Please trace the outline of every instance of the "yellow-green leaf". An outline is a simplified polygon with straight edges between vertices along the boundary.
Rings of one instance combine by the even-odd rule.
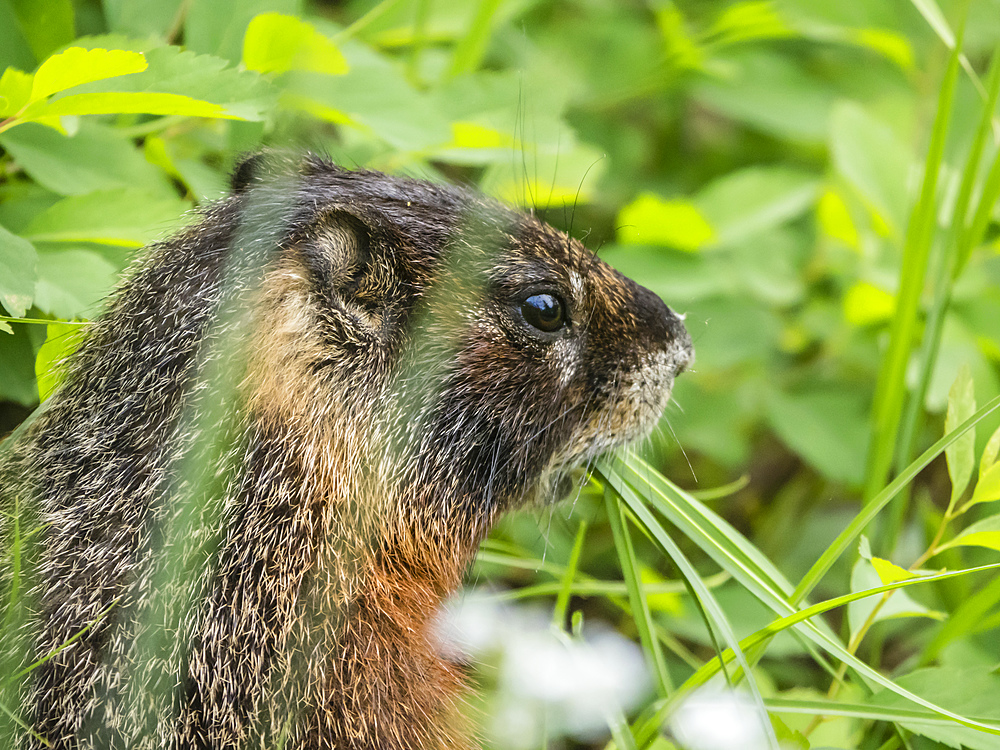
[[[486,127],[475,123],[459,121],[452,123],[451,127],[453,136],[452,146],[456,148],[473,148],[477,149],[492,148],[509,149],[514,146],[513,140],[508,136],[495,129]]]
[[[916,577],[913,573],[887,560],[873,556],[870,561],[878,576],[884,585],[894,583],[901,580],[905,580]]]
[[[127,50],[85,49],[78,47],[71,47],[63,52],[48,58],[39,68],[34,77],[30,100],[36,102],[58,92],[83,84],[104,79],[144,71],[148,65],[143,54]]]
[[[994,515],[971,525],[955,538],[940,548],[941,550],[957,546],[978,546],[1000,551],[1000,515]]]
[[[972,497],[961,509],[963,512],[972,506],[980,503],[1000,500],[1000,464],[994,463],[980,476],[973,493]]]
[[[992,467],[997,461],[998,453],[1000,453],[1000,427],[992,435],[984,448],[980,463],[979,472],[980,477],[984,475],[988,469]]]
[[[0,117],[8,117],[13,115],[23,108],[29,101],[31,93],[33,77],[28,74],[14,68],[7,68],[0,79]]]
[[[51,101],[37,102],[29,106],[22,115],[21,122],[34,121],[45,122],[46,118],[69,115],[142,113],[148,114],[240,119],[241,115],[216,104],[182,95],[168,93],[116,92],[112,93],[92,93],[71,95]]]
[[[843,303],[844,312],[846,320],[853,325],[860,326],[883,322],[889,320],[895,311],[896,303],[895,296],[868,282],[857,282],[846,292]]]
[[[679,200],[666,200],[650,193],[644,193],[620,212],[618,220],[619,227],[618,238],[622,243],[663,245],[691,252],[699,250],[714,239],[715,233],[701,212],[690,202]]]
[[[75,350],[79,341],[80,325],[53,322],[46,326],[47,332],[45,341],[39,349],[35,361],[35,369],[40,401],[44,401],[57,389],[64,377],[63,363]]]
[[[857,230],[846,205],[840,194],[833,190],[827,190],[821,197],[818,203],[817,211],[820,227],[825,235],[838,240],[853,248],[858,248],[859,238]]]
[[[673,616],[681,616],[683,612],[682,598],[678,593],[668,592],[650,593],[646,591],[645,596],[648,605],[652,610],[664,612]],[[644,565],[640,567],[640,581],[644,588],[648,584],[663,584],[666,580],[653,569]]]
[[[282,73],[292,70],[304,70],[330,75],[340,75],[347,72],[348,66],[344,57],[335,44],[309,24],[295,17],[276,13],[267,13],[255,16],[248,26],[244,39],[243,62],[247,69],[265,73]]]

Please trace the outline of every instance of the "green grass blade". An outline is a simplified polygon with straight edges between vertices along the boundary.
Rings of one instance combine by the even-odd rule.
[[[763,700],[745,656],[723,610],[694,567],[638,495],[628,484],[619,481],[614,483],[609,482],[621,500],[641,526],[679,568],[683,576],[691,586],[701,606],[710,617],[713,625],[736,655],[737,662],[743,670],[754,701],[757,705],[770,746],[777,750],[778,742],[764,707]],[[615,475],[614,471],[609,468],[609,475]]]
[[[995,411],[1000,407],[1000,396],[994,398],[952,432],[940,439],[905,469],[886,487],[871,500],[823,553],[802,579],[792,595],[791,602],[798,603],[807,596],[840,556],[860,535],[881,510],[925,467],[963,434]]]
[[[480,0],[476,13],[468,30],[455,47],[449,72],[449,76],[453,77],[474,71],[478,66],[483,56],[491,30],[492,20],[498,9],[502,0]]]
[[[624,515],[624,510],[621,504],[610,490],[606,487],[605,496],[608,517],[617,549],[635,623],[648,663],[652,666],[658,690],[661,696],[668,697],[673,691],[673,687],[659,641],[654,634],[654,625],[646,596],[643,590],[639,566]]]
[[[904,465],[910,462],[914,456],[923,407],[940,348],[946,314],[951,302],[953,285],[972,253],[972,233],[966,225],[971,199],[975,188],[983,153],[992,131],[992,117],[1000,91],[1000,46],[992,58],[985,103],[977,130],[967,157],[945,245],[940,249],[931,278],[934,284],[934,298],[929,311],[918,359],[919,383],[906,405],[899,441],[902,450],[898,459]],[[907,493],[903,493],[893,504],[890,522],[880,545],[887,551],[894,549],[905,512]]]
[[[775,566],[752,544],[722,518],[687,493],[674,485],[641,459],[633,456],[626,460],[619,460],[612,465],[607,458],[598,462],[598,469],[617,490],[626,485],[643,488],[645,495],[654,508],[697,545],[725,571],[780,617],[796,610],[790,599],[793,586]],[[796,637],[816,662],[827,668],[825,660],[809,641],[794,633]],[[820,623],[830,638],[835,636],[825,623]]]
[[[741,640],[740,647],[746,651],[770,641],[777,633],[803,625],[813,626],[810,618],[861,599],[914,585],[945,580],[1000,567],[998,563],[989,565],[903,580],[834,598],[795,612],[772,623]],[[993,734],[1000,734],[1000,727],[986,721],[955,714],[906,690],[859,660],[839,643],[811,626],[806,632],[823,648],[844,661],[863,677],[904,697],[929,710],[933,715]],[[678,694],[683,695],[703,685],[720,670],[723,664],[737,660],[737,655],[731,650],[727,650],[710,662],[704,665],[681,686]],[[676,702],[666,702],[636,730],[635,735],[641,741],[657,731],[670,714]]]
[[[967,223],[969,205],[983,152],[993,130],[993,117],[1000,94],[1000,45],[994,49],[991,60],[987,85],[987,96],[978,130],[970,150],[970,155],[963,174],[963,183],[955,208],[953,222],[956,227],[962,230],[957,243],[956,254],[952,268],[952,279],[957,278],[967,263],[973,250],[982,239],[982,233],[974,231],[978,227],[979,215],[985,205],[988,213],[995,204],[997,195],[991,196],[985,189],[972,221]],[[990,182],[988,177],[984,185],[989,188]],[[995,159],[993,169],[998,165]]]
[[[926,583],[938,582],[971,574],[1000,568],[1000,563],[906,579],[840,596],[818,603],[775,621],[743,639],[740,644],[745,650],[766,642],[779,633],[818,615],[847,605],[853,602],[899,589]],[[695,688],[703,684],[721,669],[720,659],[727,664],[735,658],[732,653],[726,652],[705,665],[689,678],[682,689],[686,690]]]
[[[949,719],[944,718],[932,712],[918,709],[886,708],[868,704],[847,703],[817,699],[813,700],[770,698],[764,701],[769,710],[781,713],[795,713],[813,715],[833,716],[891,722],[905,722],[941,726],[949,726],[955,723]],[[974,721],[988,723],[991,719],[982,717],[972,717]]]
[[[564,573],[562,582],[558,594],[553,613],[553,625],[558,628],[564,628],[566,623],[566,615],[576,576],[580,556],[588,524],[584,518],[580,522],[568,564]]]
[[[939,96],[937,110],[924,167],[924,175],[918,200],[910,216],[904,246],[897,305],[890,326],[890,341],[878,378],[872,412],[872,439],[866,475],[864,498],[870,503],[886,482],[897,448],[897,440],[906,392],[906,370],[918,329],[921,296],[924,289],[931,246],[935,230],[937,186],[951,114],[951,105],[959,71],[959,61],[962,36],[960,32],[950,58]]]

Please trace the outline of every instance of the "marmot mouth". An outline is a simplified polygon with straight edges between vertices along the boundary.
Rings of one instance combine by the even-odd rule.
[[[552,457],[541,473],[538,482],[526,495],[528,504],[546,504],[559,501],[581,487],[594,460],[604,453],[647,438],[654,430],[670,401],[675,377],[689,367],[694,358],[690,341],[676,340],[666,349],[649,355],[632,376],[612,390],[604,400],[607,407],[597,411],[575,428],[564,449]]]

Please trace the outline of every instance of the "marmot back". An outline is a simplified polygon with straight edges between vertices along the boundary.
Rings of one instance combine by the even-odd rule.
[[[454,590],[497,514],[524,503],[551,500],[570,469],[652,430],[693,350],[681,322],[655,295],[617,273],[578,243],[533,218],[466,190],[364,171],[347,171],[313,157],[291,166],[254,158],[237,170],[233,194],[206,209],[196,224],[144,253],[70,362],[65,382],[13,448],[0,474],[5,510],[40,528],[30,596],[37,619],[29,624],[33,661],[73,641],[38,668],[25,699],[32,728],[57,748],[454,748],[470,744],[460,718],[461,674],[437,654],[433,624],[439,602]]]

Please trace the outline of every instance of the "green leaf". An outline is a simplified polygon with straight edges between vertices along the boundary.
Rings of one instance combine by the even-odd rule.
[[[117,267],[93,250],[75,247],[53,249],[42,246],[39,250],[38,282],[35,303],[38,308],[55,317],[69,320],[95,317],[100,310],[100,305],[112,290],[118,279]]]
[[[651,193],[644,193],[620,211],[618,219],[618,240],[624,244],[651,244],[662,245],[688,251],[697,251],[714,239],[714,232],[697,207],[688,201],[663,199]]]
[[[168,228],[176,226],[179,215],[190,206],[177,198],[166,198],[139,190],[117,189],[64,198],[34,218],[23,233],[34,241],[59,242],[94,242],[104,244],[138,247],[164,235]]]
[[[415,151],[447,143],[452,134],[448,123],[426,95],[416,90],[388,60],[355,43],[342,47],[351,69],[346,76],[330,76],[307,72],[297,72],[290,77],[288,88],[296,103],[303,102],[319,105],[315,113],[341,123],[346,119],[356,127],[368,130],[397,150]]]
[[[13,4],[20,21],[26,38],[31,47],[36,59],[43,59],[55,50],[71,42],[75,35],[73,6],[71,0],[13,0]]]
[[[32,242],[11,233],[0,225],[0,302],[9,313],[16,317],[23,317],[33,300],[36,286],[38,257]]]
[[[115,188],[139,188],[172,195],[175,191],[161,172],[148,162],[130,140],[112,128],[85,121],[71,138],[53,129],[36,123],[28,123],[0,135],[0,145],[14,157],[18,164],[40,184],[52,191],[64,195],[74,195]]]
[[[976,424],[1000,408],[1000,396],[992,399],[961,425],[931,446],[867,503],[862,510],[825,550],[801,580],[797,587],[791,600],[797,603],[809,594],[842,554],[886,505],[927,465]]]
[[[241,119],[244,114],[228,110],[220,105],[177,94],[163,93],[147,93],[115,92],[111,93],[94,93],[71,95],[54,100],[29,105],[20,118],[21,122],[38,121],[44,122],[50,118],[72,115],[129,114],[177,115],[195,117]]]
[[[102,5],[108,26],[111,31],[139,38],[155,37],[160,38],[168,38],[173,32],[175,36],[177,29],[172,28],[182,8],[184,0],[103,0]]]
[[[975,462],[975,429],[972,428],[946,450],[946,459],[952,487],[949,508],[954,508],[956,502],[966,490],[971,479]],[[946,434],[970,417],[976,410],[974,389],[971,371],[967,364],[963,364],[949,392],[948,406],[944,429]]]
[[[86,83],[143,71],[147,68],[146,58],[140,53],[125,50],[85,49],[78,47],[71,47],[63,52],[48,58],[35,73],[30,101],[36,102],[58,92]]]
[[[890,127],[853,102],[839,102],[833,109],[830,127],[830,150],[835,168],[853,186],[864,203],[874,213],[881,224],[889,228],[893,236],[901,239],[906,221],[907,201],[906,185],[912,158]]]
[[[726,45],[760,39],[778,39],[792,37],[798,35],[779,14],[772,3],[765,0],[743,0],[724,9],[705,33],[708,41],[716,45]]]
[[[939,551],[958,546],[978,546],[1000,551],[1000,514],[998,514],[981,520],[971,525],[946,544],[940,546]]]
[[[863,465],[867,449],[868,435],[864,397],[855,391],[840,387],[821,387],[817,386],[794,393],[773,392],[768,400],[768,419],[780,438],[794,451],[832,480],[858,485],[863,480]]]
[[[253,18],[264,13],[278,13],[290,16],[302,16],[303,4],[300,0],[230,0],[224,3],[213,0],[191,0],[188,6],[185,22],[185,46],[196,53],[206,53],[224,58],[235,64],[240,62],[245,33]]]
[[[45,401],[56,389],[62,381],[64,376],[63,366],[68,357],[76,350],[79,340],[80,326],[60,323],[50,323],[47,327],[45,343],[39,348],[35,361],[36,380],[40,401]]]
[[[38,333],[31,329],[40,329],[39,326],[17,325],[13,335],[0,335],[0,400],[7,400],[26,406],[30,406],[37,402],[38,398],[34,374],[34,354],[32,340]]]
[[[74,89],[66,95],[109,93],[154,94],[170,94],[177,98],[172,105],[149,110],[153,114],[189,114],[177,111],[178,102],[194,100],[219,107],[226,113],[222,116],[261,120],[274,103],[276,93],[272,86],[256,72],[237,70],[225,59],[209,55],[200,55],[174,47],[151,47],[146,46],[145,56],[148,66],[145,71],[124,77],[92,82]],[[128,109],[115,110],[110,103],[101,111],[147,111],[136,107],[152,105],[126,99]],[[170,99],[163,99],[164,104],[170,104]]]
[[[7,69],[15,67],[25,70],[34,69],[39,58],[33,54],[32,47],[18,13],[15,0],[0,0],[0,69]]]
[[[947,666],[921,669],[900,677],[896,681],[899,685],[931,701],[947,707],[954,711],[994,721],[1000,720],[1000,710],[997,698],[1000,694],[1000,679],[985,666],[963,668]],[[900,718],[900,723],[910,731],[954,748],[962,747],[971,750],[1000,750],[1000,737],[953,724],[931,723]],[[875,694],[870,700],[871,706],[893,709],[906,709],[910,707],[899,696],[883,690]]]
[[[828,135],[830,114],[838,95],[836,89],[824,78],[815,74],[793,60],[755,45],[747,48],[735,48],[726,56],[724,76],[707,76],[693,86],[693,94],[700,105],[768,134],[795,143],[821,144]]]
[[[994,463],[984,472],[980,476],[975,487],[972,498],[960,509],[961,513],[967,510],[972,506],[984,502],[992,502],[1000,499],[1000,464]]]
[[[933,619],[944,619],[944,614],[932,611],[912,599],[905,591],[897,590],[890,595],[886,594],[884,604],[879,605],[884,597],[868,597],[848,604],[848,620],[851,638],[855,637],[878,606],[878,611],[872,618],[872,623],[890,619],[914,617],[925,617]],[[860,558],[854,565],[851,577],[851,592],[864,591],[892,581],[883,581],[873,564],[875,558],[871,561]]]
[[[329,75],[340,75],[347,72],[348,66],[343,55],[334,43],[320,33],[311,25],[297,18],[276,13],[267,13],[255,17],[247,27],[243,48],[243,63],[248,69],[266,73],[282,73],[292,70],[304,70]]]
[[[805,213],[816,201],[818,194],[818,181],[813,174],[780,167],[751,167],[727,175],[711,183],[697,195],[695,204],[716,234],[716,245],[728,245],[744,242],[763,231],[780,225]]]
[[[979,474],[980,478],[997,462],[997,458],[1000,453],[1000,428],[998,428],[991,436],[984,448],[981,458],[979,468]]]

